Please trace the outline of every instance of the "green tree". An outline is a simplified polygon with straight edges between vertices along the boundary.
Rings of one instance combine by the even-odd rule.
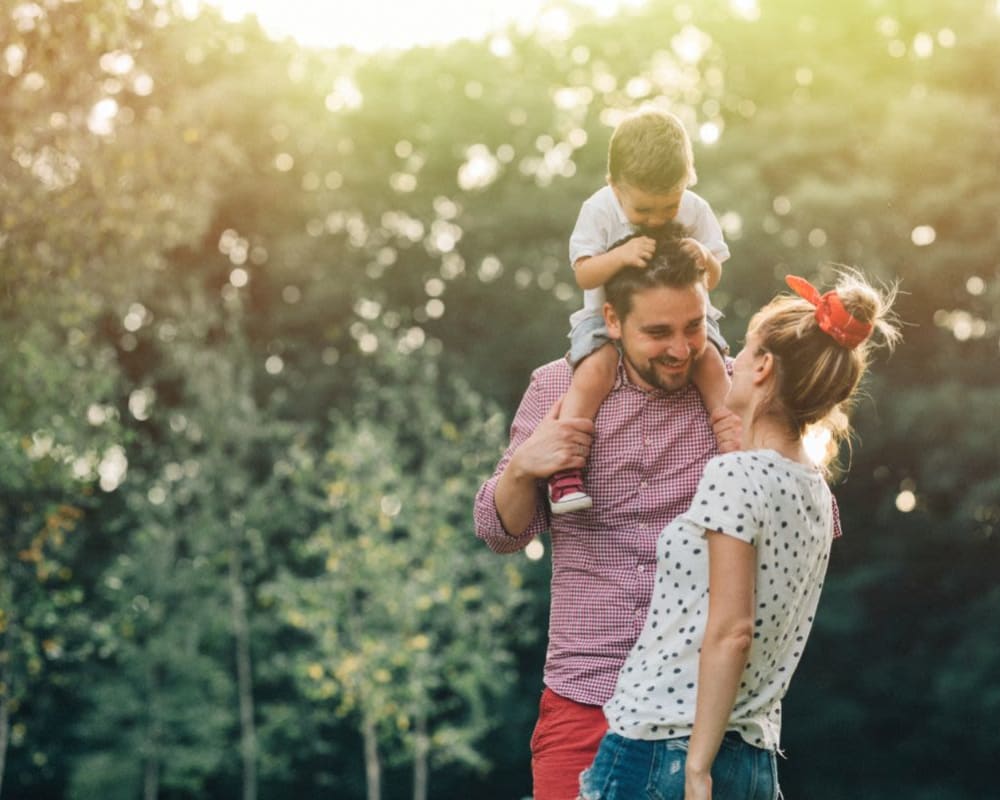
[[[315,464],[297,466],[304,493],[298,502],[311,504],[321,516],[319,526],[300,544],[309,572],[287,575],[272,588],[290,625],[310,633],[315,645],[299,659],[296,668],[306,692],[320,701],[337,703],[338,713],[356,721],[364,746],[369,799],[381,797],[383,751],[413,762],[413,796],[419,800],[428,797],[430,767],[454,762],[480,770],[488,763],[473,744],[494,725],[486,713],[487,701],[511,686],[511,645],[527,634],[517,633],[516,621],[525,603],[522,572],[514,563],[500,569],[468,533],[468,500],[503,438],[499,417],[465,384],[438,377],[434,360],[412,355],[402,359],[391,353],[370,357],[374,363],[351,418],[335,417],[327,455]],[[403,343],[383,338],[383,349]]]

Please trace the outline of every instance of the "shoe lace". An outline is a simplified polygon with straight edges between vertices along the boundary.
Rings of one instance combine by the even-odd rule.
[[[551,492],[553,499],[557,501],[561,499],[565,496],[577,492],[583,493],[583,488],[582,475],[577,471],[558,473],[550,481]]]

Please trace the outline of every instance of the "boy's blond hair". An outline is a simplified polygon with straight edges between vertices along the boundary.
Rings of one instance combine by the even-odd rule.
[[[675,115],[656,109],[644,109],[628,116],[617,125],[610,139],[608,162],[608,180],[614,184],[625,184],[653,194],[664,194],[675,190],[683,183],[685,188],[697,182],[691,142],[681,121]]]

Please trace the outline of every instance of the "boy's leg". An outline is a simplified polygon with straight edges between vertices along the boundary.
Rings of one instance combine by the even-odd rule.
[[[692,381],[701,394],[703,402],[710,415],[723,406],[731,384],[723,357],[729,353],[729,347],[720,329],[718,318],[721,314],[710,307],[709,312],[706,317],[706,331],[708,342],[705,352],[696,362],[692,376]]]
[[[609,342],[600,346],[576,364],[570,387],[563,399],[559,414],[559,418],[580,417],[594,419],[600,406],[613,387],[617,376],[618,352],[616,347]],[[548,492],[551,510],[556,514],[584,510],[592,506],[592,500],[584,489],[582,469],[558,472],[549,479]]]
[[[601,707],[584,705],[562,697],[546,687],[540,702],[538,719],[531,741],[533,789],[534,800],[575,800],[579,792],[579,775],[591,765],[608,726]]]
[[[717,409],[723,406],[731,384],[722,355],[715,346],[709,344],[701,357],[697,360],[692,375],[692,380],[702,397],[703,403],[710,414]]]
[[[575,366],[570,387],[563,399],[559,414],[560,418],[578,417],[595,418],[601,405],[614,386],[617,376],[617,367],[619,359],[617,348],[609,342],[598,348]]]

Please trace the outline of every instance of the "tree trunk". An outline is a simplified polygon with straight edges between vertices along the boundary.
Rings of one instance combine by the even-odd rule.
[[[160,725],[159,682],[156,664],[150,664],[147,673],[149,693],[149,719],[144,768],[143,793],[143,800],[157,800],[159,788],[159,761]]]
[[[12,670],[11,663],[12,659],[10,629],[9,626],[3,637],[3,646],[0,650],[0,683],[4,687],[0,695],[0,798],[3,794],[3,784],[6,760],[10,737],[10,707],[9,696],[12,686]]]
[[[418,713],[415,723],[416,725],[414,747],[413,791],[412,796],[413,800],[428,800],[429,768],[428,764],[430,747],[430,741],[427,730],[427,719],[425,713]]]
[[[148,754],[145,765],[143,796],[144,800],[157,800],[158,792],[159,770],[158,757],[153,754]]]
[[[242,554],[237,541],[231,550],[229,564],[232,627],[235,645],[241,734],[240,746],[243,768],[243,800],[257,800],[257,741],[255,727],[255,714],[252,675],[252,660],[250,646],[250,634],[245,590],[242,573]]]
[[[362,730],[364,742],[365,768],[366,772],[367,800],[381,800],[381,767],[378,753],[376,727],[373,719],[365,715],[362,725]]]

